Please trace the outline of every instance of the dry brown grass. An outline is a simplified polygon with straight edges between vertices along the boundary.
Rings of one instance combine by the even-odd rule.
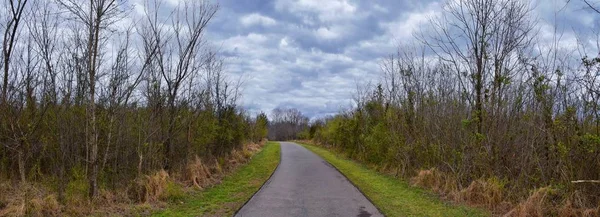
[[[143,177],[137,179],[132,186],[128,189],[129,198],[137,202],[144,202],[142,203],[151,202],[157,202],[161,197],[165,191],[167,187],[169,180],[169,174],[164,170],[160,170],[151,175],[146,175]],[[110,199],[110,196],[107,197]]]
[[[256,153],[263,147],[266,142],[267,141],[262,141],[258,143],[250,143],[246,145],[241,149],[235,149],[228,155],[226,163],[224,166],[228,171],[234,170],[236,168],[240,165],[247,163],[252,156]]]
[[[27,206],[32,208],[27,212],[28,216],[59,216],[61,211],[61,207],[54,194],[51,194],[42,199],[38,198],[37,198],[30,200],[30,204],[31,205]]]
[[[513,209],[509,212],[504,215],[506,217],[538,217],[544,216],[545,211],[548,207],[547,200],[548,196],[552,193],[552,189],[548,187],[543,187],[545,188],[540,188],[536,190],[524,201],[520,203]]]
[[[437,169],[433,168],[426,170],[420,170],[415,177],[411,178],[411,182],[413,185],[433,190],[434,192],[438,192],[438,190],[442,181],[442,178],[440,173]]]
[[[597,205],[597,208],[589,208],[594,207],[583,193],[576,191],[567,194],[554,189],[550,187],[545,187],[534,190],[527,199],[521,202],[509,212],[504,215],[506,217],[535,217],[550,216],[573,217],[583,216],[584,217],[596,217],[600,216],[600,205]]]
[[[264,145],[267,142],[262,141],[259,143],[251,143],[244,147],[247,149],[247,150],[253,153],[255,153],[259,151]]]
[[[0,210],[0,216],[59,216],[62,208],[54,194],[49,194],[47,190],[42,186],[35,185],[27,183],[15,184],[14,185],[8,182],[3,182],[0,186],[0,192],[2,192],[2,196],[0,198],[0,204],[2,204],[2,208]]]
[[[244,145],[242,149],[233,151],[227,155],[221,163],[215,158],[206,160],[198,157],[188,163],[180,175],[176,174],[170,175],[164,170],[160,170],[149,175],[145,175],[134,180],[125,191],[111,191],[101,188],[98,198],[91,201],[86,198],[85,192],[78,192],[62,204],[57,200],[57,196],[48,188],[38,184],[15,184],[5,180],[0,180],[0,216],[78,216],[96,215],[105,216],[114,216],[133,215],[134,209],[143,209],[147,212],[165,205],[164,201],[169,195],[168,189],[169,185],[191,186],[201,189],[217,183],[223,178],[225,173],[230,172],[245,163],[264,146],[266,141],[257,144],[253,143]]]
[[[564,217],[576,216],[595,217],[600,216],[600,204],[597,205],[597,208],[589,208],[596,204],[589,202],[587,197],[583,193],[579,191],[574,191],[576,192],[570,194],[568,198],[564,200],[564,201],[560,207],[558,207],[558,211],[559,216],[566,216]]]
[[[25,198],[21,196],[13,193],[14,192],[6,191],[4,188],[2,191],[4,195],[10,194],[14,196],[10,198],[6,196],[4,196],[2,203],[3,204],[3,208],[0,212],[0,216],[24,216],[26,212],[26,203]]]
[[[504,194],[504,186],[500,181],[494,178],[486,179],[479,179],[474,181],[467,187],[463,189],[459,188],[458,182],[456,177],[450,174],[444,173],[432,167],[431,169],[418,171],[416,176],[412,177],[410,180],[413,185],[416,186],[431,190],[436,193],[445,198],[459,203],[463,203],[472,206],[485,208],[492,211],[494,213],[503,213],[507,211],[512,207],[511,203],[505,201]]]
[[[204,164],[200,158],[196,156],[194,160],[188,163],[184,172],[184,178],[187,183],[201,189],[209,185],[214,182],[213,175],[215,171],[211,171],[209,167]],[[215,161],[212,165],[216,165],[214,170],[220,170],[219,164]]]
[[[467,187],[463,189],[459,189],[457,183],[456,178],[440,171],[435,168],[418,171],[417,175],[409,180],[413,185],[428,189],[444,197],[454,201],[472,206],[486,208],[496,215],[502,215],[508,217],[527,217],[558,216],[573,217],[577,216],[592,217],[596,217],[600,216],[600,205],[593,204],[584,193],[577,191],[568,194],[565,192],[559,192],[549,187],[541,188],[536,190],[527,198],[515,206],[505,198],[505,191],[503,183],[496,178],[482,179],[475,180]]]
[[[242,149],[234,149],[227,155],[221,163],[215,158],[208,160],[204,160],[196,156],[194,159],[187,164],[183,173],[182,180],[180,180],[188,186],[193,186],[200,189],[210,186],[219,182],[222,177],[228,172],[232,171],[236,168],[248,162],[250,158],[262,148],[267,141],[262,141],[259,143],[251,143],[244,145]]]
[[[480,179],[474,181],[466,188],[461,190],[459,194],[458,200],[466,203],[473,206],[482,206],[486,208],[491,210],[495,210],[503,205],[504,199],[503,193],[504,189],[502,184],[497,180],[492,178],[486,180]]]
[[[452,199],[456,198],[458,190],[458,185],[456,179],[452,176],[444,173],[440,171],[435,168],[430,168],[432,169],[418,171],[417,175],[411,178],[410,180],[413,185],[432,190],[432,191],[441,195],[441,196],[448,197]]]
[[[243,164],[247,159],[245,156],[247,155],[245,153],[244,155],[244,150],[236,150],[234,149],[229,155],[228,160],[226,166],[228,169],[232,169],[239,165],[239,164]]]

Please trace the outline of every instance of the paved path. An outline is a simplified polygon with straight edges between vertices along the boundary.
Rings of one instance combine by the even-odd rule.
[[[235,216],[242,217],[316,217],[320,216],[367,217],[383,216],[366,197],[362,194],[341,174],[324,160],[310,151],[295,143],[281,142],[281,162],[271,178],[265,184]]]

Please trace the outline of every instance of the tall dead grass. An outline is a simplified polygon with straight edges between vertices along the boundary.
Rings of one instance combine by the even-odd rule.
[[[215,165],[212,170],[202,162],[200,158],[196,156],[194,160],[189,163],[186,167],[183,177],[187,180],[188,185],[192,185],[200,189],[204,188],[214,182],[215,177],[214,176],[215,173],[220,173],[221,169],[218,163],[215,159],[212,165]]]
[[[577,216],[592,217],[596,217],[600,216],[600,204],[596,204],[592,201],[588,200],[584,193],[580,191],[574,191],[570,193],[566,190],[559,191],[550,187],[545,187],[534,190],[528,197],[514,205],[505,197],[506,191],[503,182],[495,178],[482,179],[474,180],[468,187],[460,189],[455,176],[441,172],[435,168],[418,171],[416,176],[412,177],[410,181],[412,185],[428,189],[442,196],[455,202],[488,209],[495,215],[510,217],[529,217],[558,216],[573,217]]]
[[[238,167],[248,162],[250,158],[264,146],[265,142],[264,140],[259,143],[250,143],[243,146],[242,149],[234,149],[226,156],[221,160],[214,158],[210,160],[204,160],[196,156],[195,158],[186,165],[181,181],[189,186],[193,186],[200,189],[213,185],[219,182],[225,174],[234,170]]]
[[[59,216],[61,212],[62,208],[54,194],[50,194],[45,188],[28,183],[12,184],[8,182],[4,182],[0,184],[0,192],[2,192],[0,199],[0,216]]]
[[[513,209],[504,216],[509,217],[535,217],[550,216],[573,217],[579,216],[588,217],[595,217],[600,216],[600,204],[598,204],[596,208],[592,208],[594,205],[590,203],[582,193],[578,191],[574,191],[573,193],[565,193],[550,187],[544,187],[533,191],[527,199],[521,202]]]
[[[488,179],[482,179],[474,180],[467,188],[460,190],[455,200],[474,206],[480,206],[486,208],[495,212],[501,212],[505,211],[510,208],[510,203],[506,202],[504,196],[504,185],[498,180],[494,178],[490,178]]]
[[[538,217],[544,216],[548,212],[549,204],[548,205],[549,200],[547,199],[550,195],[554,193],[552,188],[547,187],[543,187],[545,188],[540,188],[534,191],[526,200],[521,202],[513,209],[509,212],[503,216],[510,217],[518,217],[525,216]]]
[[[187,164],[179,175],[175,173],[171,175],[165,170],[160,170],[150,174],[139,177],[133,181],[125,191],[121,190],[110,191],[102,188],[98,197],[92,201],[86,199],[85,189],[79,189],[78,184],[80,180],[76,180],[69,184],[74,189],[72,194],[61,204],[51,189],[38,183],[15,184],[5,180],[0,180],[0,216],[18,217],[23,216],[85,216],[95,214],[106,216],[117,215],[128,215],[133,207],[144,204],[151,207],[164,205],[164,201],[174,196],[180,196],[181,192],[172,188],[181,189],[187,187],[193,187],[199,189],[218,183],[228,173],[248,162],[250,158],[264,146],[265,142],[246,144],[240,149],[235,149],[220,160],[215,158],[209,159],[203,159],[196,157]],[[86,177],[82,177],[83,183]]]
[[[168,184],[169,180],[169,174],[164,170],[160,170],[151,175],[146,175],[135,180],[133,184],[129,189],[128,192],[131,199],[137,202],[147,203],[148,202],[157,202],[163,195]]]

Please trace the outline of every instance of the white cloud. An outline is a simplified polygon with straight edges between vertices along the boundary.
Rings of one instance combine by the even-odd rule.
[[[383,7],[378,4],[374,4],[373,7],[374,10],[379,11],[377,12],[387,13],[389,12],[388,9]]]
[[[354,15],[357,10],[356,6],[352,5],[349,1],[345,0],[301,0],[297,1],[293,0],[277,0],[275,4],[275,8],[279,10],[285,10],[293,13],[297,15],[302,16],[306,13],[315,13],[321,22],[330,22],[342,20],[347,19],[351,19]]]
[[[273,26],[277,24],[277,22],[273,19],[269,17],[256,13],[251,13],[253,14],[246,15],[240,18],[240,22],[246,27],[258,25],[267,26]]]
[[[145,10],[146,10],[144,5],[143,2],[139,1],[133,1],[132,4],[133,10],[136,14],[136,15],[140,16],[145,15]]]
[[[259,34],[254,33],[250,33],[247,38],[254,42],[259,43],[263,43],[267,41],[268,40],[266,36]]]
[[[420,11],[416,11],[410,12],[400,16],[394,21],[380,24],[386,31],[390,37],[400,41],[404,41],[412,39],[414,33],[418,30],[424,26],[423,24],[427,23],[430,18],[432,18],[441,13],[441,8],[439,3],[433,2],[424,10]]]
[[[266,49],[270,46],[265,42],[272,40],[271,36],[255,33],[250,33],[247,35],[239,35],[233,36],[229,38],[224,39],[216,44],[222,44],[224,51],[240,52],[244,53],[245,52],[255,52]]]
[[[181,0],[166,0],[167,4],[172,7],[178,6],[182,4],[183,3],[185,2]]]
[[[324,27],[319,27],[315,32],[316,37],[319,39],[326,40],[330,40],[335,39],[339,37],[339,35],[337,32],[333,31],[328,28]]]
[[[283,37],[280,41],[279,47],[282,48],[284,48],[288,46],[289,44],[287,40],[288,40],[287,37]]]

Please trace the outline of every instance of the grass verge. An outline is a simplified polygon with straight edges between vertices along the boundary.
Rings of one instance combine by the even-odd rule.
[[[323,148],[304,143],[298,143],[300,144],[323,158],[340,171],[373,202],[375,206],[379,208],[382,213],[387,216],[489,216],[490,214],[483,210],[468,207],[461,205],[455,205],[441,200],[434,194],[426,191],[422,189],[410,186],[406,181],[401,180],[385,175],[379,173],[351,160],[340,157],[333,153]]]
[[[230,216],[244,204],[262,185],[270,176],[278,165],[280,158],[280,145],[275,142],[268,142],[259,153],[252,157],[249,163],[241,167],[236,171],[224,178],[221,183],[205,190],[192,193],[186,196],[182,199],[183,203],[177,204],[170,204],[166,209],[154,214],[153,216]]]

